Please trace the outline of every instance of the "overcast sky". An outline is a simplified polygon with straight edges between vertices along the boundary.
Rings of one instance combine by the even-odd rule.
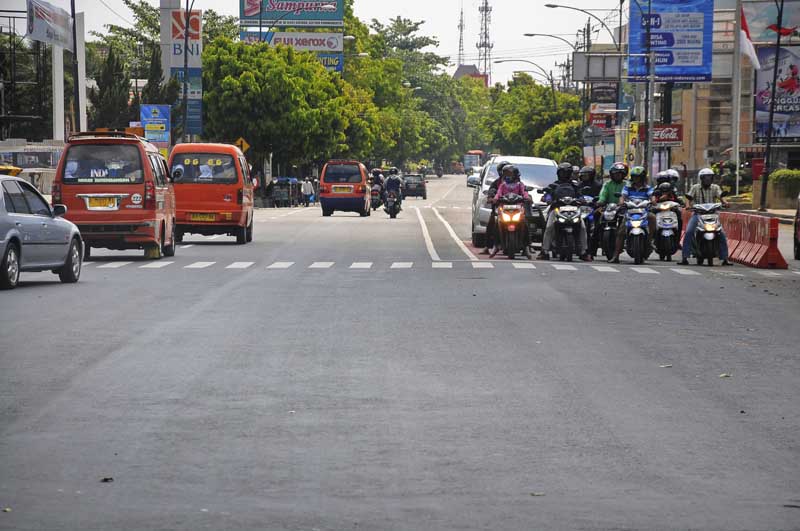
[[[564,61],[570,49],[565,43],[549,38],[526,38],[523,33],[554,33],[574,42],[576,31],[585,24],[587,17],[581,13],[564,9],[549,9],[544,7],[544,3],[555,2],[586,9],[617,8],[619,0],[489,0],[493,10],[492,16],[491,37],[495,44],[493,52],[495,59],[526,59],[556,73],[555,63]],[[374,18],[385,21],[398,15],[415,20],[424,20],[423,32],[440,40],[439,54],[450,56],[455,63],[458,50],[458,21],[460,9],[463,5],[466,26],[464,40],[466,63],[477,63],[478,53],[476,46],[480,27],[479,0],[406,0],[399,2],[380,0],[355,0],[355,14],[367,23]],[[111,22],[124,25],[133,18],[121,0],[76,0],[76,10],[86,12],[87,30],[103,31],[103,25]],[[239,16],[238,0],[195,0],[195,9],[212,8],[222,13]],[[493,81],[506,82],[515,70],[534,68],[524,63],[493,65]],[[617,12],[594,11],[596,15],[604,19],[609,15],[609,26],[614,27],[618,18]],[[5,7],[9,4],[11,9],[25,9],[25,0],[1,0]],[[604,30],[596,36],[599,42],[611,42],[609,35]],[[69,0],[48,0],[53,4],[69,9]],[[147,0],[154,5],[158,5],[158,0]]]

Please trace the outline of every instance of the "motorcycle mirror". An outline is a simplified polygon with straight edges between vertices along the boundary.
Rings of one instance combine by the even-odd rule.
[[[545,189],[536,189],[537,193],[542,194],[546,193],[547,190]]]
[[[526,191],[530,192],[534,190],[534,187],[530,186],[527,186],[525,187]]]
[[[591,191],[591,188],[587,186],[581,189],[581,193],[584,195],[590,195]]]

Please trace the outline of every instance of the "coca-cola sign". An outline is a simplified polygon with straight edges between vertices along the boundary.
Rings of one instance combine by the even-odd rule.
[[[654,147],[674,147],[681,146],[683,142],[683,128],[682,124],[655,124],[653,132],[652,141]],[[640,141],[644,142],[646,140],[647,128],[640,126],[639,130],[640,134]]]

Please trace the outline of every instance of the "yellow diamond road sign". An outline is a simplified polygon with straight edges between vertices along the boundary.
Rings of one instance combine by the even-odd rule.
[[[249,150],[250,146],[250,145],[244,138],[240,137],[235,143],[241,150],[244,154],[245,153]]]

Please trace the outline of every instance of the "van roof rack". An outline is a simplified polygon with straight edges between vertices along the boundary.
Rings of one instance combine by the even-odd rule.
[[[121,131],[88,131],[84,132],[73,133],[69,136],[69,140],[76,138],[115,138],[126,138],[146,141],[146,139],[134,134]]]

